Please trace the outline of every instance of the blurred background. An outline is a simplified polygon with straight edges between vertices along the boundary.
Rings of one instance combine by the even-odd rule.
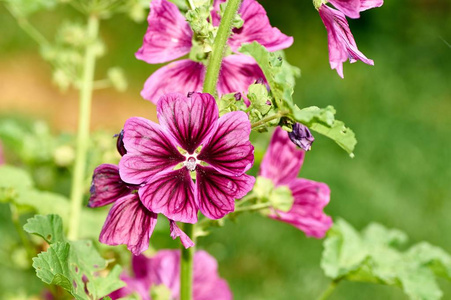
[[[397,228],[407,233],[412,244],[424,240],[451,252],[451,2],[446,0],[387,1],[382,7],[363,12],[359,20],[348,20],[360,51],[376,62],[374,68],[359,62],[354,64],[344,63],[344,81],[329,67],[326,30],[310,1],[288,0],[281,1],[261,0],[268,13],[272,24],[294,38],[295,43],[286,53],[288,61],[302,70],[302,76],[298,79],[294,96],[299,106],[334,106],[338,112],[337,117],[355,131],[358,141],[353,160],[331,141],[318,135],[312,149],[307,155],[300,177],[328,183],[332,191],[331,200],[325,211],[334,218],[344,218],[359,230],[372,222],[379,222],[390,228]],[[19,28],[15,20],[0,2],[0,137],[6,162],[31,167],[38,187],[68,194],[68,169],[63,162],[57,170],[49,171],[48,166],[56,158],[53,152],[40,160],[35,156],[53,143],[64,146],[77,129],[77,93],[73,90],[62,92],[52,83],[52,68],[40,57],[37,44]],[[309,238],[291,226],[256,215],[246,215],[233,222],[227,220],[225,228],[214,229],[211,235],[198,241],[199,247],[207,250],[218,259],[220,274],[229,282],[236,299],[314,299],[327,287],[329,281],[319,267],[323,241]],[[156,121],[155,106],[141,98],[139,93],[146,78],[158,67],[134,59],[134,52],[141,46],[147,23],[135,23],[122,14],[102,22],[100,32],[109,52],[99,60],[97,74],[104,74],[111,65],[123,68],[129,87],[123,94],[112,89],[101,90],[94,93],[92,116],[93,139],[99,149],[114,149],[113,134],[119,132],[126,119],[132,116],[141,116]],[[3,246],[0,264],[0,288],[2,295],[12,295],[23,288],[24,284],[40,286],[33,270],[19,270]],[[345,282],[340,284],[330,299],[407,299],[399,289],[371,284]],[[53,37],[56,29],[67,17],[84,23],[83,18],[71,9],[63,7],[34,14],[29,20],[48,37]],[[11,228],[9,212],[0,206],[0,222],[3,244],[19,240]],[[154,248],[177,247],[168,234],[167,224],[161,221],[161,229],[150,239]],[[451,283],[440,281],[446,299],[451,299]],[[261,146],[256,152],[257,162],[262,158],[267,141],[255,141]],[[36,148],[24,154],[26,142]],[[57,143],[50,136],[59,136]]]

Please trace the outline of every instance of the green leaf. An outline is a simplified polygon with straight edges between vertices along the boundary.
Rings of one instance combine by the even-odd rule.
[[[328,106],[322,109],[318,107],[314,106],[309,107],[301,109],[295,104],[292,110],[292,116],[295,121],[302,123],[309,127],[315,123],[321,123],[328,126],[332,126],[335,120],[334,116],[336,111],[332,106]]]
[[[254,41],[253,43],[243,45],[239,50],[241,53],[250,55],[255,59],[262,70],[268,83],[278,109],[286,109],[293,104],[292,97],[295,81],[295,77],[299,77],[300,73],[299,69],[288,64],[283,58],[281,53],[268,52],[265,47]]]
[[[29,189],[33,187],[33,182],[31,177],[25,170],[15,167],[7,165],[2,165],[4,166],[0,166],[0,179],[1,177],[0,185],[0,189],[5,188],[11,188],[17,190],[22,190]]]
[[[49,192],[34,190],[27,190],[19,192],[18,197],[14,199],[14,203],[18,206],[19,209],[27,210],[31,210],[37,213],[45,215],[48,214],[59,214],[66,220],[69,216],[69,201],[66,197],[59,194]]]
[[[324,244],[324,249],[321,266],[327,275],[336,281],[345,279],[350,281],[371,282],[400,287],[412,299],[441,299],[442,293],[436,281],[438,275],[451,281],[451,256],[443,250],[425,243],[421,243],[413,246],[408,250],[403,252],[395,247],[405,244],[408,236],[397,230],[390,230],[378,224],[371,224],[360,233],[343,220],[338,220],[329,232]]]
[[[62,219],[57,215],[48,215],[44,216],[40,215],[37,215],[32,218],[28,219],[26,224],[23,227],[26,232],[37,235],[43,238],[47,243],[52,244],[58,242],[65,242],[66,240],[64,236],[63,231]]]
[[[40,253],[37,257],[33,259],[33,266],[36,270],[37,275],[44,283],[59,285],[77,299],[99,299],[120,288],[125,285],[119,278],[121,271],[121,267],[117,265],[104,277],[99,275],[106,269],[108,262],[102,258],[89,240],[75,241],[67,241],[62,234],[62,222],[60,217],[56,215],[48,216],[36,216],[30,219],[24,227],[26,231],[42,237],[51,244],[47,251]]]
[[[357,142],[354,132],[350,128],[346,127],[342,121],[335,120],[331,126],[324,125],[320,123],[315,123],[310,126],[310,130],[311,129],[335,141],[336,143],[353,157],[354,156],[353,151]]]

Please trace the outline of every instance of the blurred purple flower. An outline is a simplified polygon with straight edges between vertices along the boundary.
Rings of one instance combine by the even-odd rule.
[[[296,145],[302,149],[306,151],[310,151],[312,143],[314,142],[314,138],[313,136],[307,127],[300,123],[295,123],[292,128],[292,132],[289,132],[288,135],[291,141]]]
[[[274,219],[291,224],[302,231],[308,236],[312,236],[316,238],[322,238],[332,225],[332,219],[323,212],[324,207],[329,203],[330,197],[330,192],[329,188],[326,184],[296,177],[304,161],[305,152],[297,148],[290,140],[287,133],[279,127],[277,127],[272,137],[270,144],[261,164],[259,175],[272,180],[276,186],[285,185],[289,187],[294,198],[294,202],[292,208],[287,212],[280,211],[274,209],[269,216]]]
[[[264,78],[263,73],[253,58],[248,56],[236,53],[241,44],[256,41],[260,43],[270,51],[285,49],[293,43],[293,38],[282,34],[278,29],[271,26],[269,20],[263,7],[256,0],[244,0],[239,11],[245,24],[239,29],[234,29],[233,36],[229,39],[228,44],[235,53],[224,58],[219,76],[217,88],[219,95],[235,92],[246,92],[249,86],[260,78]],[[148,28],[144,38],[142,46],[134,56],[139,59],[151,64],[168,62],[188,54],[191,50],[193,33],[185,19],[178,9],[176,5],[166,0],[153,0],[150,5],[150,13],[148,17]],[[201,90],[203,84],[206,68],[201,62],[197,62],[187,59],[173,62],[159,69],[148,78],[141,93],[143,98],[156,104],[160,96],[170,92],[179,92],[184,94],[188,92]],[[219,5],[221,1],[215,0],[212,16],[214,26],[219,25]]]
[[[342,12],[342,13],[351,18],[360,18],[360,12],[372,8],[379,7],[383,5],[383,0],[329,0],[328,2],[332,4],[336,8]]]
[[[177,250],[159,250],[155,256],[148,258],[143,255],[133,257],[132,261],[133,275],[131,276],[126,273],[121,273],[121,278],[127,285],[109,295],[113,300],[125,297],[135,292],[144,300],[151,300],[151,290],[153,286],[163,285],[169,289],[171,294],[171,299],[179,299],[180,277],[180,252]],[[231,300],[233,297],[226,281],[218,276],[217,265],[216,260],[205,251],[197,251],[194,256],[193,269],[193,300]]]
[[[209,94],[194,93],[189,97],[175,93],[162,96],[157,105],[157,114],[160,124],[157,124],[143,118],[133,117],[125,122],[123,142],[128,153],[122,157],[119,165],[120,175],[123,181],[131,184],[140,185],[139,194],[142,204],[152,212],[161,213],[172,220],[189,223],[197,222],[198,209],[208,218],[217,219],[234,210],[234,200],[241,198],[251,190],[255,181],[254,177],[244,174],[253,164],[254,157],[253,153],[254,149],[249,140],[250,123],[245,112],[230,112],[218,119],[218,109],[215,99]],[[190,172],[195,172],[196,180],[194,185]]]

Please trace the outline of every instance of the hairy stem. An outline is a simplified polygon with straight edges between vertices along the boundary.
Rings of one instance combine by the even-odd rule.
[[[192,300],[192,296],[193,266],[193,259],[195,251],[195,246],[187,249],[181,244],[181,261],[180,259],[181,267],[181,271],[180,300]],[[185,233],[195,242],[194,235],[194,225],[186,223],[183,228]]]
[[[87,38],[88,42],[85,50],[83,72],[79,97],[79,110],[78,129],[76,145],[76,154],[74,170],[72,180],[71,201],[70,220],[68,237],[73,240],[77,239],[78,235],[82,201],[84,192],[84,180],[86,176],[86,165],[89,140],[89,133],[91,113],[91,105],[96,58],[96,51],[95,44],[98,34],[99,20],[97,16],[91,15],[88,20]]]
[[[230,35],[232,27],[232,23],[240,5],[241,0],[228,0],[224,15],[219,26],[217,34],[213,45],[208,64],[204,83],[203,92],[208,93],[213,95],[216,94],[216,86],[218,79],[222,61],[224,54],[226,43]]]
[[[341,278],[337,279],[336,279],[332,281],[331,281],[327,289],[322,293],[318,299],[319,300],[324,300],[328,299],[335,289],[338,284],[341,280]]]

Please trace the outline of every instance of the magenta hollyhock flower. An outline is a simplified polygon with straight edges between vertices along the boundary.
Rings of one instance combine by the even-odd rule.
[[[273,209],[269,216],[274,219],[291,224],[309,236],[320,238],[324,237],[326,232],[332,225],[332,219],[323,212],[324,207],[329,203],[330,197],[330,192],[329,187],[325,184],[297,177],[304,160],[305,152],[294,145],[290,140],[287,133],[279,127],[277,127],[271,139],[270,144],[261,164],[259,175],[272,180],[275,186],[285,185],[289,187],[294,198],[294,202],[292,208],[287,212],[285,212]]]
[[[166,0],[153,0],[150,5],[150,13],[148,17],[148,28],[144,38],[142,46],[135,55],[139,59],[151,64],[168,62],[188,54],[191,50],[193,33],[184,17],[180,12],[176,5]],[[156,104],[160,96],[169,92],[175,92],[186,93],[192,91],[201,91],[206,70],[204,64],[187,59],[183,59],[169,64],[159,69],[148,78],[141,93],[143,98]],[[227,43],[234,53],[244,43],[259,42],[270,51],[285,49],[293,43],[293,38],[285,35],[270,25],[269,20],[263,7],[256,0],[244,0],[239,11],[244,22],[242,28],[235,30]],[[264,77],[263,73],[253,58],[245,55],[239,54],[233,54],[224,58],[219,76],[217,88],[219,95],[235,92],[246,92],[249,86],[257,80]],[[219,16],[218,12],[220,1],[216,0],[212,13],[213,25],[219,25]]]
[[[354,63],[358,60],[370,65],[374,65],[373,60],[369,59],[361,52],[358,49],[353,36],[350,30],[348,23],[344,14],[339,11],[322,4],[319,9],[319,14],[327,30],[328,36],[329,59],[331,68],[336,70],[340,77],[344,78],[343,71],[343,63],[349,59],[350,63]]]
[[[151,288],[158,285],[163,285],[168,288],[171,294],[171,299],[179,299],[180,279],[180,251],[176,250],[159,250],[155,256],[148,258],[143,255],[133,257],[132,261],[133,275],[131,276],[126,273],[121,273],[121,278],[127,285],[109,295],[113,300],[125,297],[135,292],[144,300],[150,300]],[[194,256],[193,265],[193,300],[231,300],[233,297],[226,281],[218,276],[217,265],[216,260],[205,251],[197,251]]]
[[[138,255],[147,249],[149,244],[149,240],[157,222],[157,214],[147,209],[141,202],[137,192],[138,186],[129,185],[120,179],[118,166],[108,164],[102,164],[94,170],[88,206],[92,208],[103,206],[114,203],[110,210],[99,237],[100,242],[110,245],[115,245],[126,244],[128,248],[133,254]],[[173,239],[180,237],[182,244],[187,248],[194,245],[190,238],[180,229],[174,221],[170,220],[170,232]]]
[[[253,153],[254,149],[249,140],[251,127],[246,113],[237,111],[228,113],[218,119],[218,108],[214,98],[210,94],[192,93],[187,97],[176,92],[162,96],[157,105],[157,115],[160,124],[136,117],[128,119],[125,124],[123,141],[127,152],[122,158],[119,165],[120,175],[123,181],[131,184],[140,185],[139,194],[142,204],[154,213],[161,213],[172,220],[188,223],[197,223],[198,209],[208,218],[217,219],[234,210],[234,200],[244,197],[252,188],[256,178],[244,174],[253,164],[254,157]],[[196,177],[194,184],[191,175]]]

